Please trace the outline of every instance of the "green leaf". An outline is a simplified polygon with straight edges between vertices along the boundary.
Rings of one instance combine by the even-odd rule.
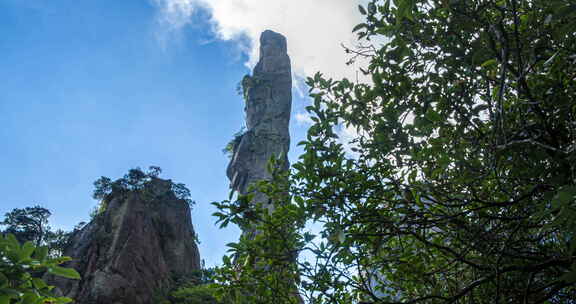
[[[426,118],[433,122],[438,122],[442,121],[442,116],[437,112],[431,109],[430,109],[425,113]]]
[[[45,261],[46,258],[49,250],[47,246],[41,246],[37,248],[36,248],[35,252],[34,250],[33,258],[41,262]]]
[[[11,250],[15,250],[20,248],[20,245],[17,239],[14,235],[9,233],[8,235],[7,233],[6,240],[8,241],[8,245],[13,249]]]
[[[0,288],[6,287],[8,282],[8,278],[1,272],[0,273]]]
[[[41,279],[39,278],[32,278],[32,280],[33,284],[36,289],[40,289],[40,290],[45,288],[49,286]]]
[[[481,104],[477,106],[475,106],[472,110],[472,112],[477,115],[480,112],[488,109],[489,107],[489,106],[485,104]]]
[[[375,14],[377,9],[375,4],[373,3],[375,2],[369,2],[368,5],[368,12],[371,14]]]
[[[10,304],[10,297],[6,295],[0,295],[0,304]]]
[[[309,242],[313,240],[315,237],[316,236],[308,232],[307,232],[305,233],[304,234],[304,240],[305,242]]]
[[[357,24],[353,29],[352,32],[355,32],[363,28],[367,27],[368,26],[364,23],[359,23],[361,24]]]
[[[64,304],[69,303],[73,301],[73,299],[66,297],[60,297],[55,300],[55,304]]]
[[[363,15],[366,15],[367,13],[365,9],[362,5],[358,5],[359,12]]]
[[[481,67],[486,68],[491,66],[497,64],[497,60],[495,59],[490,59],[481,64]]]
[[[30,258],[35,249],[35,247],[33,243],[29,241],[25,242],[18,254],[19,261],[23,261]]]
[[[39,296],[32,292],[25,292],[20,303],[25,304],[35,304],[38,302]]]
[[[48,269],[49,273],[59,276],[71,279],[79,279],[81,278],[78,272],[75,270],[71,268],[67,268],[59,266],[56,265],[49,268]]]

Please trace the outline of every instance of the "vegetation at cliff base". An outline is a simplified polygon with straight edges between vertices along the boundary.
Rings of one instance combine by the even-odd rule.
[[[194,273],[190,277],[176,279],[176,285],[165,295],[160,297],[161,299],[157,301],[163,304],[231,304],[231,302],[226,299],[218,299],[218,293],[221,288],[215,281],[215,268],[210,268],[206,269],[203,267],[202,269]]]
[[[0,304],[36,304],[34,303],[42,304],[46,303],[61,304],[72,302],[72,299],[64,297],[58,297],[52,294],[53,286],[49,286],[42,278],[43,273],[48,273],[54,275],[71,279],[80,279],[79,274],[73,269],[63,267],[59,265],[71,259],[64,257],[50,257],[48,254],[48,247],[44,246],[36,246],[30,241],[20,244],[13,234],[0,235]]]
[[[231,255],[219,273],[231,296],[240,289],[256,303],[297,303],[294,285],[308,303],[572,303],[576,297],[576,98],[576,3],[565,0],[401,0],[393,1],[372,1],[358,8],[366,20],[353,29],[365,45],[347,51],[370,62],[363,72],[371,80],[367,83],[328,79],[319,73],[307,80],[314,103],[307,108],[314,122],[301,146],[305,149],[289,177],[277,172],[274,180],[257,185],[280,207],[270,216],[265,209],[248,224],[262,232],[254,238],[244,238],[230,246]],[[244,223],[236,202],[218,204],[220,221]],[[342,143],[338,134],[344,127],[358,134],[351,143]],[[322,227],[319,234],[304,231],[307,221]],[[314,256],[293,266],[295,252]],[[366,41],[385,41],[366,46]]]

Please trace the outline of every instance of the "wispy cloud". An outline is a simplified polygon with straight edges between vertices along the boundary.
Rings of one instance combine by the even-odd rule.
[[[175,1],[169,0],[153,0],[160,10],[159,16],[159,20],[162,26],[168,27],[168,30],[179,30],[184,26],[192,21],[191,18],[193,12],[202,2],[195,0],[179,0]]]
[[[360,4],[366,4],[369,0],[153,0],[159,7],[159,19],[163,32],[163,39],[178,37],[178,33],[183,27],[194,24],[193,16],[196,9],[205,9],[211,13],[210,26],[216,38],[223,40],[234,40],[242,51],[249,55],[246,65],[253,68],[258,58],[259,38],[261,31],[270,29],[285,35],[288,41],[288,51],[291,58],[294,76],[294,86],[298,94],[303,98],[306,90],[302,80],[320,71],[327,77],[337,79],[345,77],[353,81],[358,79],[358,65],[362,66],[366,62],[358,62],[354,65],[345,65],[350,58],[341,45],[353,47],[357,44],[356,34],[352,33],[352,28],[364,19],[356,7]],[[355,129],[342,127],[337,130],[340,140],[349,156],[357,157],[357,153],[353,152],[350,141],[358,136]],[[295,115],[295,119],[299,125],[309,125],[313,123],[308,113],[300,112]],[[363,78],[359,81],[371,81]]]
[[[246,35],[251,41],[240,46],[249,54],[250,59],[247,65],[253,66],[257,60],[258,40],[260,33],[266,29],[275,30],[285,35],[288,40],[289,54],[292,60],[294,73],[298,76],[310,76],[321,70],[326,76],[336,78],[347,77],[355,80],[357,67],[344,64],[349,58],[340,45],[354,46],[356,39],[351,29],[363,20],[356,7],[360,2],[365,4],[366,0],[212,0],[153,0],[159,7],[159,21],[168,32],[174,32],[189,24],[194,23],[193,17],[194,9],[203,8],[211,12],[211,22],[214,33],[219,39],[228,40],[233,40]],[[242,44],[242,39],[237,40]]]

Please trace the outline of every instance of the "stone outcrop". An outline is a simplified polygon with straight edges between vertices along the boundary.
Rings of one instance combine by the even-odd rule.
[[[74,234],[70,243],[64,254],[73,258],[69,265],[77,270],[83,276],[81,281],[52,278],[52,283],[57,286],[62,294],[75,299],[75,303],[84,304],[154,304],[153,296],[160,291],[170,288],[177,279],[189,276],[200,269],[200,259],[191,220],[190,208],[186,201],[177,198],[171,189],[171,181],[155,179],[149,183],[146,193],[132,191],[112,197],[108,200],[106,210],[83,228]]]
[[[279,158],[282,162],[282,166],[287,170],[289,165],[287,155],[290,143],[289,130],[289,123],[291,108],[291,97],[292,81],[290,59],[287,53],[287,45],[285,37],[275,32],[267,30],[260,36],[260,50],[259,61],[255,67],[252,76],[246,76],[242,82],[246,105],[246,132],[235,143],[230,164],[227,169],[227,175],[231,182],[231,188],[241,194],[247,194],[249,191],[248,187],[254,182],[271,178],[267,165],[271,157]],[[255,203],[266,203],[266,198],[263,194],[256,192],[253,201]]]

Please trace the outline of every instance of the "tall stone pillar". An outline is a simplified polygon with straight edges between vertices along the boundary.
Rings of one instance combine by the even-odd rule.
[[[231,188],[242,195],[248,194],[250,185],[260,180],[270,180],[271,176],[267,169],[267,165],[271,157],[280,158],[285,171],[290,167],[287,158],[290,143],[289,130],[289,123],[292,97],[291,93],[292,83],[290,59],[287,53],[287,45],[285,36],[266,29],[261,35],[259,61],[255,67],[252,76],[245,76],[242,82],[246,104],[245,110],[246,116],[246,131],[235,143],[231,160],[227,170],[227,175],[231,182]],[[252,203],[260,203],[265,207],[274,208],[268,204],[266,195],[255,191]]]
[[[287,155],[290,143],[289,129],[292,95],[291,96],[292,80],[290,59],[287,53],[287,45],[285,37],[268,29],[261,34],[259,60],[251,76],[245,76],[242,83],[246,105],[245,109],[246,117],[246,132],[240,137],[235,140],[232,157],[227,170],[227,175],[231,182],[231,188],[241,195],[253,194],[251,205],[260,204],[270,212],[274,210],[275,206],[266,195],[249,187],[260,180],[271,180],[272,176],[268,169],[268,163],[272,157],[280,160],[279,164],[281,170],[289,170]],[[297,290],[296,280],[289,273],[286,278],[292,289],[289,293],[290,297],[294,299],[294,303],[304,303]],[[246,227],[243,233],[250,238],[258,234],[258,230]],[[289,247],[286,252],[280,253],[291,257],[287,264],[290,264],[295,257]]]

